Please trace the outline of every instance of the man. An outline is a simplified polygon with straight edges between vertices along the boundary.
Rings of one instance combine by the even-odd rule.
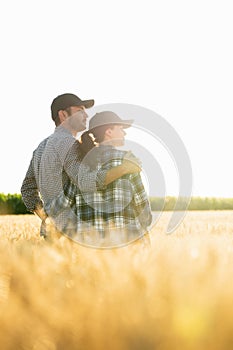
[[[85,130],[87,117],[86,110],[94,105],[94,100],[83,100],[71,93],[66,93],[56,97],[51,104],[51,114],[56,126],[54,133],[40,143],[34,152],[27,172],[22,185],[21,190],[22,198],[28,210],[33,212],[39,216],[42,220],[41,231],[41,235],[44,235],[45,221],[48,216],[52,217],[55,221],[59,230],[67,229],[68,217],[71,223],[73,212],[70,208],[73,203],[71,199],[81,181],[78,176],[80,161],[76,136],[79,131]],[[82,173],[85,178],[83,190],[89,191],[93,191],[97,188],[102,188],[121,176],[126,174],[140,171],[139,166],[130,161],[126,160],[121,165],[108,170],[90,172],[88,168]]]
[[[123,175],[103,188],[98,189],[94,192],[87,191],[79,189],[76,196],[77,218],[77,239],[84,243],[96,246],[107,247],[117,246],[135,241],[140,238],[143,243],[150,240],[148,234],[146,239],[144,236],[152,220],[150,204],[139,173]],[[89,130],[84,133],[81,138],[82,142],[81,150],[83,157],[82,166],[87,165],[92,169],[98,169],[107,170],[121,164],[124,158],[126,152],[116,148],[124,145],[126,132],[125,129],[131,126],[133,120],[123,120],[115,113],[111,111],[96,113],[91,119],[89,125]],[[85,167],[80,167],[81,170],[85,172]],[[91,145],[90,140],[93,140]]]

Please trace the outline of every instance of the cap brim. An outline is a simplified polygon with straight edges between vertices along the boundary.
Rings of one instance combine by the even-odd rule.
[[[85,108],[91,108],[94,104],[94,100],[92,99],[90,100],[88,100],[82,101],[82,105],[83,104]]]

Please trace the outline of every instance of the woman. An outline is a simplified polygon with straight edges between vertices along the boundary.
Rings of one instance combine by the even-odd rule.
[[[92,245],[109,246],[119,245],[127,243],[143,237],[152,221],[151,211],[149,201],[143,185],[139,171],[138,173],[130,174],[125,175],[106,186],[103,190],[98,190],[90,193],[78,191],[76,198],[77,220],[77,231],[81,236],[81,240]],[[88,164],[91,169],[107,170],[122,163],[127,152],[116,148],[124,145],[125,129],[131,126],[133,120],[122,120],[116,113],[109,111],[105,111],[96,114],[91,118],[88,131],[82,134],[80,142],[80,150],[83,164]]]

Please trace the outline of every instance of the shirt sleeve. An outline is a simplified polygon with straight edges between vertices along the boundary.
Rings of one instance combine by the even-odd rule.
[[[135,174],[131,174],[130,177],[131,184],[133,191],[133,198],[135,210],[138,216],[139,221],[143,228],[147,228],[151,223],[152,221],[152,217],[150,203],[143,184],[142,181],[140,174],[136,173]]]
[[[97,190],[101,190],[105,188],[105,181],[107,170],[92,169],[86,164],[81,160],[79,151],[78,142],[75,142],[70,148],[65,160],[64,165],[64,169],[67,174],[73,183],[78,186],[81,191],[86,192],[93,192]]]
[[[32,212],[36,209],[41,208],[43,208],[43,203],[40,196],[36,181],[36,179],[33,168],[33,158],[32,158],[28,169],[25,177],[22,184],[21,189],[21,193],[23,201],[28,210]]]

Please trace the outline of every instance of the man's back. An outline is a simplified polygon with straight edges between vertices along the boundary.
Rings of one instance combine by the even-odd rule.
[[[66,175],[64,169],[64,164],[68,153],[70,149],[75,142],[75,139],[70,132],[65,129],[61,127],[57,127],[52,135],[48,139],[42,155],[39,169],[39,173],[38,186],[40,190],[41,195],[43,199],[46,212],[50,215],[50,210],[51,202],[55,200],[59,197],[64,195],[63,186]]]

